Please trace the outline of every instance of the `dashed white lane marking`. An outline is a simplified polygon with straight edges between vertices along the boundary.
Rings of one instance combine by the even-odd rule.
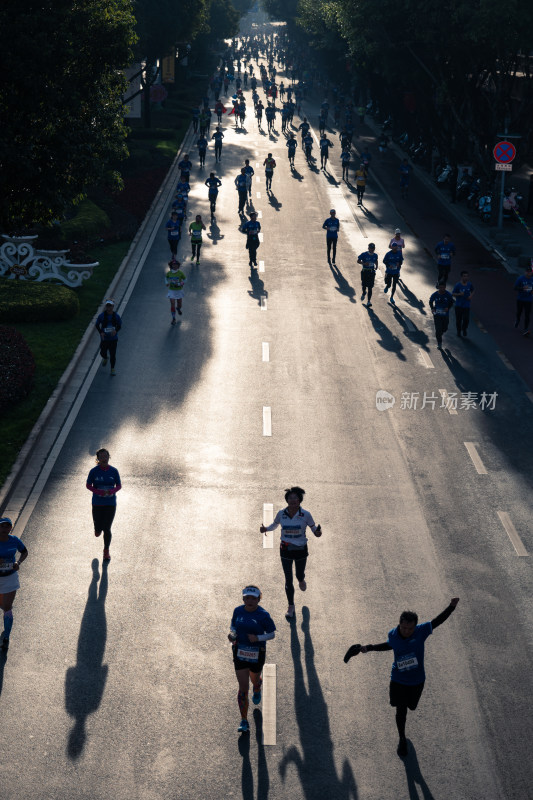
[[[263,436],[271,436],[272,434],[271,407],[263,407]]]
[[[260,167],[260,163],[258,162],[256,162],[255,165],[256,168],[259,168]]]
[[[258,210],[257,213],[258,218],[261,219],[263,215],[262,216],[262,211],[260,210]]]
[[[526,392],[526,396],[533,404],[533,392]]]
[[[480,331],[485,334],[487,333],[487,331],[479,320],[477,320],[476,323]]]
[[[516,371],[514,367],[504,354],[500,351],[496,351],[497,354],[507,368],[512,371]]]
[[[263,673],[262,699],[263,721],[263,745],[276,745],[276,664],[264,664]]]
[[[266,295],[261,295],[261,310],[267,310],[267,299]]]
[[[260,243],[263,243],[263,233],[261,232],[259,232],[258,236]]]
[[[256,183],[260,183],[261,181],[261,180],[260,176],[255,176],[255,179]]]
[[[453,407],[452,401],[445,389],[439,389],[439,392],[445,403],[445,407],[446,407],[450,415],[457,415],[457,409]]]
[[[471,459],[475,467],[478,474],[488,474],[486,469],[477,450],[477,443],[473,442],[463,442]]]
[[[409,332],[413,332],[416,331],[416,327],[412,321],[407,317],[404,316],[403,319],[405,326]]]
[[[270,361],[269,352],[269,343],[267,342],[262,342],[262,361],[264,362],[268,362]]]
[[[426,368],[434,368],[434,365],[429,355],[423,348],[418,348],[418,355],[421,362]]]
[[[265,272],[265,269],[264,260],[260,260],[259,263],[259,267],[258,271],[261,272]]]
[[[528,553],[523,544],[507,512],[498,511],[497,513],[500,520],[512,543],[517,555],[521,557],[528,556]]]
[[[256,194],[257,199],[261,199],[261,192],[257,191]]]
[[[269,503],[263,503],[263,526],[267,527],[272,524],[274,516],[273,513],[273,504]],[[263,549],[273,549],[273,531],[269,531],[263,535]]]

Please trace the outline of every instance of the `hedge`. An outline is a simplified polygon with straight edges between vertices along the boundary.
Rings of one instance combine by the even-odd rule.
[[[73,218],[61,223],[60,228],[60,233],[63,240],[68,241],[86,241],[96,236],[100,238],[102,230],[110,228],[111,224],[110,220],[106,212],[89,199],[84,199],[76,208],[76,213]]]
[[[33,283],[28,281],[0,279],[0,319],[4,322],[52,322],[71,319],[79,314],[79,302],[77,294],[67,287],[55,284]]]
[[[35,370],[35,364],[33,356],[23,336],[15,328],[1,325],[0,330],[0,374],[2,378],[0,382],[0,415],[28,394],[32,387]]]
[[[153,129],[135,128],[131,127],[129,131],[128,139],[147,140],[163,140],[176,139],[176,133],[174,130],[166,128],[151,128]]]

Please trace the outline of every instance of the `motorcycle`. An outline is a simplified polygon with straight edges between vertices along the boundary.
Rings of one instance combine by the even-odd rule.
[[[478,213],[483,222],[490,223],[492,215],[492,194],[488,192],[478,198]]]
[[[436,182],[440,185],[446,184],[450,177],[452,170],[452,165],[447,163],[443,166],[438,166],[437,169]]]

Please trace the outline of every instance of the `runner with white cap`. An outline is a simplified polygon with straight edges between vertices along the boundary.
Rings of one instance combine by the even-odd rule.
[[[20,565],[28,556],[28,552],[23,542],[11,533],[13,523],[9,517],[1,517],[0,522],[0,607],[3,612],[3,619],[4,627],[2,643],[2,648],[5,652],[9,646],[10,636],[13,623],[13,613],[12,608],[17,590],[20,586],[18,572]],[[16,558],[16,552],[21,553],[17,562]]]
[[[249,682],[252,681],[253,689],[252,702],[256,705],[260,704],[262,680],[261,673],[266,659],[266,641],[274,638],[276,627],[268,612],[258,605],[262,595],[260,589],[254,585],[248,585],[242,590],[243,605],[236,607],[233,613],[228,639],[232,644],[233,660],[239,687],[238,702],[241,719],[238,731],[242,733],[248,733],[250,729],[247,718],[249,703]]]
[[[405,247],[405,242],[401,235],[401,230],[396,227],[394,237],[392,237],[389,243],[389,249],[391,249],[393,244],[396,244],[398,248],[403,254]]]

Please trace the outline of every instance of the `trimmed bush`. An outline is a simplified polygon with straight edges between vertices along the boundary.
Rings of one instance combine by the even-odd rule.
[[[15,328],[1,325],[0,330],[0,374],[3,378],[0,382],[0,415],[6,411],[29,393],[32,387],[35,370],[35,364],[33,356],[23,336]]]
[[[0,284],[0,319],[4,322],[51,322],[71,319],[79,314],[79,300],[75,292],[67,287],[55,284],[31,283],[27,281],[1,279]]]
[[[111,225],[108,215],[91,200],[85,198],[76,208],[76,213],[73,218],[60,224],[61,237],[67,241],[85,241],[95,237],[100,237],[103,230],[108,229]]]
[[[128,139],[149,140],[170,140],[176,138],[176,133],[172,129],[164,128],[151,128],[153,129],[135,128],[131,127],[129,132]]]

